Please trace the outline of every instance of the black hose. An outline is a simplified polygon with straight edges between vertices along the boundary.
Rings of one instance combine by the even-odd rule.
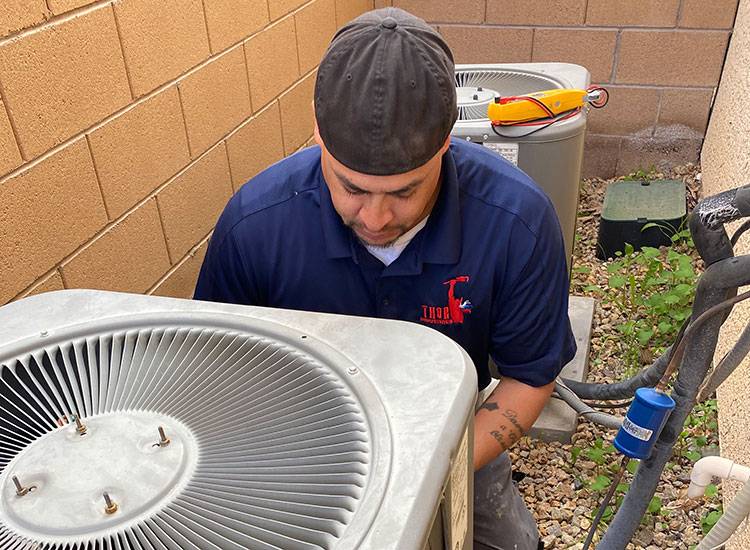
[[[739,219],[744,216],[750,216],[750,185],[702,199],[696,206],[689,219],[689,225],[692,237],[697,250],[704,262],[708,266],[734,256],[733,247],[723,224]],[[678,346],[690,320],[688,318],[681,328],[674,345],[658,358],[653,364],[629,379],[611,384],[585,383],[567,379],[561,379],[580,399],[601,400],[630,399],[639,387],[653,387],[663,376],[671,359],[671,354]],[[728,295],[736,294],[736,289],[728,289]]]
[[[713,394],[717,389],[732,373],[743,360],[750,352],[750,323],[748,323],[732,349],[723,357],[701,389],[697,401],[702,402]]]
[[[709,265],[733,256],[733,247],[724,227],[725,224],[750,215],[750,186],[745,186],[705,198],[698,202],[689,219],[689,226],[693,240],[700,255],[704,262]]]
[[[663,470],[672,454],[674,444],[681,432],[687,417],[693,408],[698,390],[710,367],[724,315],[715,315],[705,323],[700,331],[689,339],[682,363],[679,368],[672,395],[676,405],[659,436],[650,457],[641,462],[623,502],[599,545],[597,550],[621,550],[626,547],[636,530],[655,491]],[[724,301],[729,293],[736,292],[736,288],[750,283],[750,255],[737,258],[729,258],[709,266],[699,281],[693,310],[696,317]]]
[[[653,387],[662,377],[667,367],[672,347],[670,347],[648,367],[644,369],[629,379],[613,383],[586,383],[568,379],[562,379],[565,385],[573,391],[579,398],[598,401],[617,400],[623,400],[632,398],[638,388],[645,387]]]
[[[750,290],[741,294],[732,296],[713,306],[705,311],[690,324],[684,338],[677,347],[675,352],[667,367],[666,371],[657,385],[656,390],[662,392],[666,390],[672,374],[676,370],[677,366],[682,360],[686,344],[690,342],[690,338],[709,320],[721,313],[721,325],[725,321],[729,313],[734,305],[746,299],[750,298]]]
[[[750,228],[750,220],[746,220],[733,234],[730,240],[732,246],[734,247],[737,243],[742,235]]]
[[[628,407],[632,404],[633,400],[631,398],[630,400],[619,402],[599,402],[581,401],[586,405],[595,409],[611,409],[624,408]]]
[[[606,401],[613,400],[631,399],[634,395],[636,390],[641,387],[653,387],[662,377],[674,352],[675,348],[679,345],[690,322],[688,317],[683,323],[676,337],[674,344],[670,347],[648,367],[642,370],[631,378],[614,383],[587,383],[566,379],[561,380],[582,399]]]

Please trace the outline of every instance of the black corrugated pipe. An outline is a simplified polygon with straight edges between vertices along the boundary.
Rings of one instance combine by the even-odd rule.
[[[733,248],[723,224],[750,216],[750,184],[702,199],[696,206],[689,219],[689,226],[696,249],[707,266],[727,258],[733,257]],[[634,394],[636,389],[643,387],[652,387],[658,382],[664,373],[670,358],[672,350],[680,340],[687,326],[687,321],[681,328],[674,345],[666,350],[653,364],[627,380],[611,383],[586,383],[562,378],[563,383],[582,399],[603,400],[630,399]],[[736,289],[729,289],[727,297],[736,294]]]
[[[673,445],[681,433],[685,420],[692,409],[699,389],[710,367],[718,338],[719,330],[726,315],[716,315],[713,319],[709,319],[698,333],[693,336],[687,344],[686,352],[679,370],[672,395],[676,405],[660,435],[650,457],[641,462],[623,502],[599,545],[597,550],[623,550],[635,532],[655,491],[662,472],[672,453]],[[711,307],[723,302],[729,293],[736,292],[737,287],[750,284],[750,256],[717,260],[708,267],[699,282],[693,309],[694,319]]]
[[[613,383],[589,383],[566,379],[560,380],[581,399],[602,401],[628,399],[632,398],[638,388],[654,386],[661,378],[665,371],[668,364],[673,346],[671,346],[651,365],[630,378],[625,380]]]
[[[677,404],[661,432],[649,458],[641,462],[623,502],[599,545],[597,550],[623,550],[634,534],[656,489],[659,480],[687,418],[695,403],[696,397],[710,367],[721,327],[729,312],[712,316],[685,341],[686,351],[680,360],[680,366],[672,395]],[[698,283],[691,319],[696,319],[703,313],[726,300],[737,293],[737,288],[750,282],[750,256],[733,258],[733,245],[727,235],[724,224],[750,215],[750,185],[703,199],[698,203],[689,221],[693,240],[699,253],[708,267]],[[670,349],[650,368],[633,378],[638,382],[653,375],[659,367],[666,364],[672,351]],[[673,349],[677,349],[682,330]]]
[[[716,390],[733,372],[750,352],[750,323],[745,328],[734,346],[721,360],[714,370],[707,382],[705,382],[699,393],[698,400],[700,402],[710,397]]]
[[[730,190],[701,200],[696,206],[690,217],[689,226],[693,240],[700,255],[707,266],[733,256],[733,247],[723,225],[750,215],[750,185],[738,188]]]

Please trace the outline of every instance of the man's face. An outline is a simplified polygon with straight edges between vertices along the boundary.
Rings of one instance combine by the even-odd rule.
[[[316,139],[321,147],[321,158],[323,175],[329,189],[334,207],[346,225],[350,227],[364,244],[376,246],[388,246],[427,216],[435,203],[439,189],[442,157],[449,145],[449,139],[434,157],[425,164],[411,171],[401,174],[385,176],[375,176],[354,171],[339,162],[328,152],[316,130]]]

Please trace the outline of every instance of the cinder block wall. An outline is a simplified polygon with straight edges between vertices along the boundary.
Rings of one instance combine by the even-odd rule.
[[[0,304],[29,294],[56,289],[82,287],[189,297],[215,220],[233,192],[262,168],[304,146],[312,137],[312,91],[317,64],[337,26],[374,7],[372,0],[2,0],[0,8]]]
[[[705,196],[750,183],[750,114],[744,101],[750,92],[750,80],[748,70],[750,63],[750,0],[741,0],[737,15],[735,28],[702,153],[703,183],[703,192]],[[750,467],[750,358],[746,358],[737,370],[718,390],[720,439],[721,455]],[[750,322],[750,307],[747,302],[736,305],[723,327],[714,359],[716,363],[731,349],[740,333]],[[740,528],[726,547],[731,550],[742,550],[750,548],[750,530]],[[743,484],[736,482],[724,482],[721,487],[726,507]],[[735,254],[750,254],[750,235],[746,234],[738,243]]]
[[[608,177],[640,168],[697,160],[706,127],[714,90],[718,83],[738,0],[542,0],[391,0],[392,4],[418,14],[437,26],[451,46],[459,63],[496,63],[562,61],[580,64],[589,68],[594,83],[606,85],[611,94],[609,106],[591,114],[584,163],[584,175]]]

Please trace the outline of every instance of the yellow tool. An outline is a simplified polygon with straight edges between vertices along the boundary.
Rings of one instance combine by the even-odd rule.
[[[603,107],[607,102],[609,93],[603,88],[596,86],[587,89],[557,89],[542,91],[520,96],[496,97],[494,102],[488,105],[488,117],[493,125],[498,126],[527,125],[542,124],[548,122],[565,113],[573,114],[581,109],[586,102],[597,108]]]

